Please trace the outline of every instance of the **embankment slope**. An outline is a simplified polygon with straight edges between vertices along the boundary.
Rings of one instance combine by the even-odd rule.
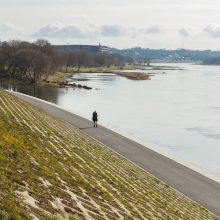
[[[105,146],[86,135],[76,128],[49,115],[3,90],[0,90],[0,219],[123,219],[200,219],[209,220],[218,218],[206,209],[167,185],[147,172],[138,167],[123,157],[115,153]]]

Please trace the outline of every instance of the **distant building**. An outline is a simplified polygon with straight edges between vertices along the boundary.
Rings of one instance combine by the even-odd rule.
[[[60,50],[66,51],[70,50],[68,51],[78,51],[82,50],[81,51],[97,53],[98,52],[103,52],[110,53],[109,48],[107,46],[103,46],[100,44],[98,45],[55,45],[56,48]]]

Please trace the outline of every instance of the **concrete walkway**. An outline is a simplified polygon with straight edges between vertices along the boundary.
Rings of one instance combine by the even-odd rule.
[[[82,130],[85,133],[96,139],[128,159],[166,183],[189,197],[195,201],[201,204],[220,217],[220,184],[170,159],[150,149],[104,127],[100,126],[97,128],[93,128],[91,121],[87,120],[46,102],[32,97],[17,93],[15,93],[16,96],[42,109],[50,114],[67,122]]]

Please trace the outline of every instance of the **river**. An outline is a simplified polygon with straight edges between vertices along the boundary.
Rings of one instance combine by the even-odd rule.
[[[150,80],[142,81],[135,81],[112,74],[85,74],[75,75],[73,80],[94,88],[92,90],[88,90],[76,88],[38,87],[34,89],[31,87],[15,87],[8,85],[0,85],[2,87],[31,95],[47,100],[69,110],[77,113],[86,118],[90,119],[93,111],[96,110],[99,115],[99,123],[119,132],[140,140],[144,143],[155,145],[162,150],[191,162],[205,170],[220,176],[220,71],[220,67],[216,66],[207,66],[188,64],[164,64],[162,65],[177,66],[184,69],[168,70],[146,70],[147,73],[156,73]]]

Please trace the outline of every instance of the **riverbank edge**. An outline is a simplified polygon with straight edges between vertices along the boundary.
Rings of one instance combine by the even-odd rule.
[[[218,183],[220,183],[220,176],[204,169],[197,165],[187,160],[185,160],[179,157],[161,149],[160,147],[155,145],[151,143],[147,144],[137,138],[124,133],[116,129],[113,130],[113,129],[102,123],[100,125],[109,130],[118,134],[135,142],[159,154],[160,155],[164,156],[169,159],[176,162],[177,163],[192,170],[201,175],[204,176],[209,179]],[[91,119],[85,117],[77,112],[71,111],[55,104],[38,98],[32,96],[17,92],[6,90],[7,91],[13,94],[18,94],[34,99],[47,104],[56,108],[63,110],[67,112],[78,116],[82,118],[90,121]],[[90,137],[99,142],[101,142],[100,141],[90,136]],[[116,152],[116,151],[112,149],[115,153],[120,154]],[[131,160],[127,159],[131,162],[134,163]],[[85,135],[86,133],[81,130]],[[136,164],[139,167],[144,170],[144,169],[139,166]]]
[[[58,86],[65,84],[68,78],[75,74],[79,73],[89,73],[94,74],[92,73],[114,74],[123,77],[124,77],[130,80],[142,81],[143,80],[150,80],[151,76],[155,74],[143,72],[134,72],[134,70],[149,71],[154,70],[152,71],[159,70],[157,71],[176,70],[185,70],[176,66],[159,66],[155,65],[141,66],[134,66],[130,65],[132,66],[127,66],[124,68],[120,69],[120,67],[116,68],[106,68],[102,67],[98,68],[93,67],[89,68],[82,68],[79,72],[74,69],[61,70],[47,76],[46,75],[42,77],[43,78],[37,80],[36,85],[45,86],[49,85]],[[23,83],[26,85],[30,85],[30,81],[29,81],[25,78],[20,77],[16,75],[4,74],[0,74],[0,82],[14,84],[14,85],[18,85]],[[162,73],[165,74],[165,72]]]
[[[66,80],[75,74],[79,73],[86,73],[93,74],[98,72],[57,72],[53,74],[52,74],[47,77],[43,77],[42,79],[38,79],[35,85],[40,86],[49,86],[47,85],[56,86],[62,86],[67,83],[68,80]],[[141,72],[125,72],[107,71],[105,72],[99,72],[97,73],[110,74],[114,74],[119,76],[124,77],[131,80],[150,80],[150,76],[148,74]],[[2,78],[0,75],[0,83],[6,83],[14,85],[18,85],[22,84],[29,85],[33,85],[26,79],[15,76],[5,75]]]

